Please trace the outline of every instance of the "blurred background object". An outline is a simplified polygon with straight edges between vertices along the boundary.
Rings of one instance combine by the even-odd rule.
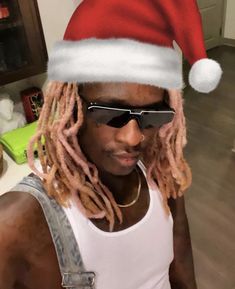
[[[37,122],[33,122],[25,126],[5,133],[0,136],[0,142],[4,147],[4,149],[17,164],[21,164],[27,162],[27,148],[30,138],[35,134],[37,125]],[[37,156],[37,149],[35,146],[35,156]]]
[[[25,113],[25,116],[28,124],[38,119],[39,117],[40,112],[43,105],[43,95],[42,90],[36,87],[32,87],[20,92],[23,105]]]
[[[8,94],[4,93],[6,94],[0,94],[0,137],[2,134],[20,127],[22,127],[26,124],[26,120],[24,114],[14,111],[14,103]]]
[[[10,14],[9,7],[7,1],[1,0],[0,3],[0,21],[9,18]]]
[[[0,177],[1,177],[3,170],[3,148],[1,144],[0,145]]]

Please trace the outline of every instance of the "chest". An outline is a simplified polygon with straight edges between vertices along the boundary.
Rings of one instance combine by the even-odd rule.
[[[150,199],[149,192],[147,186],[143,186],[140,196],[137,202],[133,205],[129,207],[123,208],[121,208],[121,211],[123,220],[122,224],[117,221],[115,222],[113,232],[116,232],[121,231],[133,226],[134,225],[144,218],[149,208],[150,203]],[[104,219],[98,220],[100,219],[95,219],[97,220],[91,220],[94,225],[95,226],[101,230],[105,232],[109,232],[109,226],[108,222]]]
[[[162,280],[168,281],[168,274],[169,266],[173,258],[173,225],[171,216],[166,215],[156,196],[152,199],[154,195],[151,195],[148,207],[144,206],[141,219],[135,219],[135,213],[129,220],[135,223],[126,228],[112,232],[105,231],[92,222],[84,218],[80,215],[76,215],[76,210],[69,216],[77,241],[79,245],[81,254],[86,270],[95,272],[97,277],[97,289],[116,288],[128,289],[136,288],[141,289],[146,287],[140,287],[140,283],[145,285],[149,282],[152,284],[156,284]],[[151,286],[147,288],[159,288]],[[76,222],[71,221],[73,217]],[[125,285],[122,284],[125,279]],[[164,286],[161,288],[169,288]]]

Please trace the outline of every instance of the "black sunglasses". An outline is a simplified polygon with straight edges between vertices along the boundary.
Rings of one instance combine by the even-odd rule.
[[[91,102],[87,102],[83,96],[82,98],[87,105],[87,115],[96,122],[100,124],[104,124],[116,128],[120,128],[126,125],[131,119],[135,119],[141,129],[156,128],[160,128],[161,126],[170,122],[174,119],[175,111],[164,101],[155,103],[149,106],[139,107],[124,106],[116,105],[101,104]]]

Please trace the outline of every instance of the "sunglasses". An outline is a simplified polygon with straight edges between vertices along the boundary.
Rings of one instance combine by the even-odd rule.
[[[141,129],[158,128],[172,121],[176,112],[164,101],[153,104],[149,106],[139,107],[135,107],[115,105],[101,104],[90,102],[88,102],[82,97],[87,106],[87,116],[89,117],[97,123],[107,125],[116,128],[120,128],[126,125],[130,120],[135,119]]]

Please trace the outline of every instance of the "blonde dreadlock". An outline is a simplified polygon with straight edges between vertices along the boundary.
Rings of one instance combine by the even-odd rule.
[[[182,196],[184,191],[191,185],[192,178],[191,171],[183,155],[183,149],[187,143],[186,138],[186,128],[185,119],[183,111],[183,99],[180,91],[176,90],[168,90],[169,102],[170,107],[174,109],[176,113],[172,122],[163,126],[160,130],[155,133],[152,143],[145,155],[145,161],[147,164],[147,177],[149,182],[153,181],[158,184],[159,189],[162,193],[164,205],[166,210],[169,211],[167,200],[171,197],[175,199]]]
[[[76,83],[68,83],[50,82],[45,97],[45,102],[38,123],[37,132],[30,141],[28,149],[28,161],[31,168],[37,175],[43,179],[44,186],[49,196],[53,197],[62,205],[67,206],[67,202],[69,197],[73,198],[81,212],[88,218],[106,218],[109,223],[110,230],[112,232],[116,217],[121,224],[122,220],[122,214],[114,199],[112,194],[108,188],[100,181],[97,169],[94,164],[90,163],[83,154],[79,145],[77,135],[83,123],[83,116],[81,99],[78,94],[78,88]],[[185,130],[185,121],[182,106],[182,100],[180,92],[176,91],[170,91],[169,96],[170,106],[176,110],[176,114],[172,123],[166,125],[155,134],[152,144],[146,153],[145,158],[148,169],[147,174],[148,180],[153,180],[157,183],[162,194],[165,206],[167,209],[167,199],[171,196],[175,198],[182,195],[183,191],[191,184],[191,175],[190,170],[183,157],[183,148],[186,143]],[[38,154],[42,168],[42,172],[38,171],[34,164],[34,151],[35,145],[37,146]],[[74,117],[74,107],[77,106],[77,115]]]

